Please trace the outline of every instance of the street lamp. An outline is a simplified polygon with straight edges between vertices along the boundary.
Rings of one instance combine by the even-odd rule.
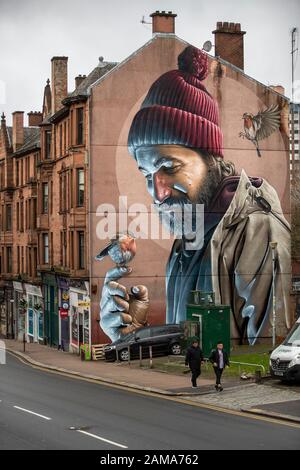
[[[273,348],[275,348],[276,340],[276,305],[275,284],[275,253],[277,245],[277,242],[272,241],[270,244],[272,251],[272,289],[273,299],[272,303],[273,313],[272,317],[273,321],[272,330],[272,344]]]

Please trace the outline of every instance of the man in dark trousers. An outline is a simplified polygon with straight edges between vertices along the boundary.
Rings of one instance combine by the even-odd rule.
[[[192,345],[187,349],[185,361],[185,365],[189,367],[192,373],[192,379],[191,377],[192,384],[192,388],[197,388],[197,378],[200,376],[201,372],[201,363],[203,363],[204,358],[203,353],[200,347],[199,346],[199,342],[198,338],[194,337],[192,341]]]
[[[223,344],[220,340],[217,344],[217,349],[212,350],[210,356],[209,361],[213,363],[214,370],[216,377],[216,383],[215,387],[217,391],[221,391],[224,389],[221,385],[221,377],[224,369],[227,365],[229,368],[229,360],[227,352],[223,350]]]

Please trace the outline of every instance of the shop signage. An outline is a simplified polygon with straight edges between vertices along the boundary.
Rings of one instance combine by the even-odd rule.
[[[90,306],[90,302],[88,301],[78,301],[78,307],[88,307]]]
[[[60,317],[63,318],[68,317],[68,310],[63,308],[58,309],[60,310]]]

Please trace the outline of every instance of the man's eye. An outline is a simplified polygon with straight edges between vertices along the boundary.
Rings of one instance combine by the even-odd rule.
[[[164,173],[169,174],[175,174],[178,170],[179,172],[180,166],[181,165],[176,165],[178,166],[168,167],[163,167],[163,169]]]

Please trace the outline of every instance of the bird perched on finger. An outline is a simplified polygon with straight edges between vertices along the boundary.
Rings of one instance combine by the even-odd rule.
[[[280,111],[278,105],[272,105],[263,111],[259,111],[256,115],[249,113],[244,113],[242,118],[244,121],[244,133],[240,131],[239,137],[246,138],[252,142],[255,146],[257,151],[257,155],[261,158],[261,153],[259,147],[259,141],[264,139],[268,137],[275,131],[279,128],[280,124]]]
[[[111,239],[109,244],[105,246],[95,258],[97,260],[101,260],[105,257],[109,255],[112,260],[118,267],[127,265],[134,257],[136,253],[136,244],[135,239],[133,235],[127,232],[123,233],[119,233]]]

